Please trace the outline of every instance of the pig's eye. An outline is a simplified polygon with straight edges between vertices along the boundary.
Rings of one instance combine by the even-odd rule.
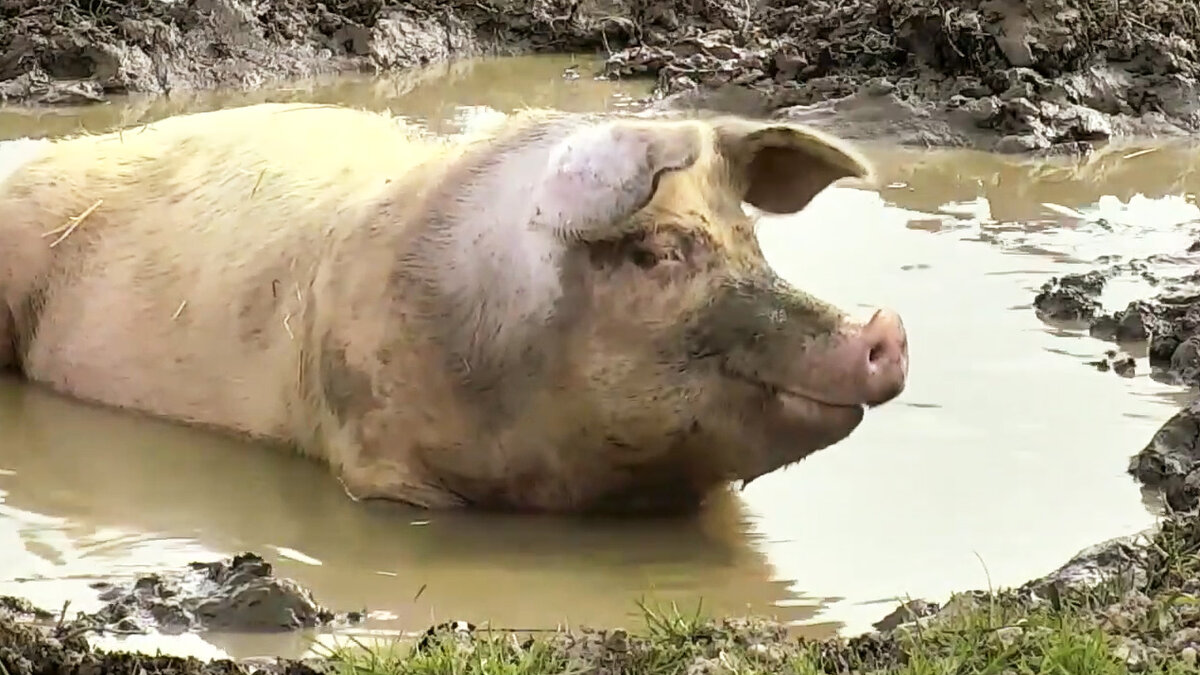
[[[659,263],[660,259],[659,255],[650,249],[642,247],[636,247],[631,253],[632,260],[635,264],[644,269],[648,269],[653,267]]]
[[[682,263],[687,256],[687,252],[690,248],[690,242],[685,240],[677,242],[673,241],[668,243],[662,241],[641,243],[631,248],[628,254],[631,261],[642,269],[648,269],[667,264]]]

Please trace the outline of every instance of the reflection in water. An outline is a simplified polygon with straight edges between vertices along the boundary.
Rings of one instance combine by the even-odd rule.
[[[1176,408],[1178,392],[1140,375],[1127,381],[1082,365],[1109,347],[1075,330],[1043,326],[1028,306],[1038,285],[1102,254],[1172,253],[1178,266],[1196,265],[1185,249],[1197,237],[1194,156],[1188,148],[1165,146],[1151,150],[1111,149],[1084,161],[1039,162],[960,151],[924,152],[872,147],[886,186],[877,193],[831,188],[798,217],[767,219],[759,233],[771,263],[791,282],[856,312],[887,304],[903,313],[911,339],[912,381],[900,400],[872,412],[854,436],[796,467],[760,478],[743,492],[720,498],[698,519],[639,522],[425,513],[390,504],[353,504],[323,467],[280,452],[68,401],[11,380],[0,381],[0,588],[55,607],[69,596],[76,607],[88,608],[88,582],[248,550],[260,552],[334,608],[379,610],[367,628],[421,629],[433,619],[464,618],[506,627],[545,627],[559,623],[628,624],[638,596],[721,612],[773,612],[818,634],[842,626],[857,632],[890,609],[887,600],[906,594],[940,599],[956,589],[1014,584],[1049,570],[1086,545],[1147,526],[1152,519],[1124,471],[1126,460]],[[450,65],[387,79],[348,78],[253,93],[197,94],[50,112],[0,110],[0,138],[130,126],[172,113],[267,100],[342,102],[411,115],[438,131],[456,131],[477,112],[538,105],[585,111],[627,106],[646,86],[562,79],[570,58],[535,57]],[[225,636],[209,640],[234,654],[299,653],[307,636]]]
[[[353,503],[319,464],[196,431],[71,402],[41,389],[0,379],[0,463],[13,474],[0,480],[8,510],[4,531],[13,541],[0,552],[0,568],[18,579],[47,579],[48,583],[0,584],[0,592],[40,593],[57,606],[66,591],[80,592],[89,581],[115,574],[126,575],[221,552],[256,550],[276,561],[281,570],[312,589],[318,600],[346,609],[386,610],[399,616],[370,627],[424,629],[434,613],[440,620],[464,616],[504,626],[539,627],[574,621],[581,606],[591,621],[626,623],[640,593],[694,607],[693,591],[703,589],[705,606],[743,612],[747,605],[764,611],[791,594],[770,579],[770,568],[745,534],[743,507],[734,499],[721,499],[699,519],[637,523],[430,513],[384,502]],[[73,589],[58,583],[64,576],[79,580]],[[790,613],[797,619],[812,615],[802,608]]]
[[[997,156],[963,150],[923,152],[889,149],[875,153],[886,161],[885,188],[880,192],[888,202],[905,209],[962,218],[956,226],[975,230],[982,240],[1000,242],[1011,248],[1026,246],[1029,252],[1052,255],[1066,263],[1084,263],[1103,255],[1141,256],[1184,252],[1177,244],[1190,230],[1173,226],[1200,222],[1200,211],[1193,198],[1200,185],[1200,153],[1194,144],[1176,143],[1145,149],[1115,145],[1100,149],[1084,159],[1060,158],[1052,160]],[[954,225],[941,221],[935,230]]]
[[[1189,194],[1200,185],[1200,157],[1195,146],[1183,143],[1164,144],[1149,150],[1116,144],[1101,148],[1082,158],[1069,157],[1038,159],[1016,155],[1006,156],[966,150],[922,150],[874,147],[872,155],[888,157],[888,165],[884,174],[887,199],[902,208],[933,213],[950,204],[965,204],[982,197],[993,218],[999,221],[1037,221],[1053,215],[1043,204],[1086,207],[1106,198],[1126,202],[1140,194],[1153,199]]]

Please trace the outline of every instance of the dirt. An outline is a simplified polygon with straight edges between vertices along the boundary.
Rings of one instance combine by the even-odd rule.
[[[817,0],[803,3],[732,3],[713,10],[704,27],[671,28],[671,22],[688,24],[690,14],[681,8],[644,31],[646,49],[631,48],[609,59],[610,73],[655,72],[661,89],[679,99],[704,101],[712,90],[728,85],[756,89],[764,99],[760,107],[781,117],[834,126],[846,137],[895,138],[908,145],[971,146],[1002,152],[1082,152],[1092,143],[1116,136],[1194,133],[1200,123],[1195,96],[1198,68],[1195,38],[1200,28],[1196,2],[1170,3],[1163,1],[1115,4],[1107,0],[958,0],[952,3],[932,0]]]
[[[538,52],[600,52],[608,55],[600,77],[654,77],[658,84],[652,107],[674,110],[696,108],[787,118],[833,128],[844,136],[932,146],[972,146],[1005,152],[1085,153],[1091,143],[1125,135],[1188,135],[1200,129],[1198,89],[1200,17],[1196,0],[1114,4],[1109,0],[956,0],[816,0],[799,4],[775,0],[425,0],[403,3],[363,0],[328,4],[307,0],[137,0],[0,0],[0,102],[43,104],[98,102],[126,92],[165,94],[180,90],[254,88],[276,80],[339,72],[397,70],[461,57]]]
[[[1193,245],[1187,251],[1128,261],[1083,273],[1050,278],[1034,296],[1034,310],[1041,319],[1054,324],[1084,326],[1092,337],[1114,343],[1123,348],[1145,350],[1150,369],[1149,376],[1158,381],[1183,388],[1192,394],[1192,401],[1164,423],[1144,447],[1131,458],[1127,472],[1149,491],[1160,493],[1170,510],[1185,512],[1200,510],[1200,327],[1200,272],[1171,277],[1152,271],[1157,263],[1179,263],[1185,255],[1200,252],[1200,246]],[[1115,311],[1105,311],[1100,297],[1111,280],[1120,276],[1134,277],[1157,290],[1153,295],[1132,301]],[[1127,378],[1136,374],[1136,360],[1124,350],[1110,349],[1099,359],[1086,364]]]
[[[1174,415],[1157,431],[1144,448],[1131,458],[1128,472],[1144,486],[1161,494],[1171,509],[1181,512],[1195,512],[1200,506],[1200,397]]]
[[[99,582],[93,585],[104,603],[100,611],[68,614],[68,606],[55,613],[15,597],[0,597],[0,672],[9,675],[32,675],[38,673],[193,673],[209,675],[256,672],[301,675],[318,672],[310,662],[263,662],[203,661],[193,658],[100,652],[92,649],[85,638],[92,633],[121,635],[154,633],[170,635],[211,630],[242,632],[282,631],[353,624],[362,620],[363,612],[336,613],[317,604],[310,591],[291,580],[275,576],[271,565],[255,553],[243,553],[226,560],[191,563],[183,569],[141,576],[128,583]]]
[[[280,631],[360,622],[362,613],[337,614],[316,604],[311,593],[291,580],[275,577],[271,565],[254,553],[244,553],[227,560],[191,563],[184,569],[142,576],[127,584],[99,583],[94,585],[105,605],[94,613],[79,612],[68,618],[67,606],[56,614],[15,597],[0,597],[0,672],[6,675],[126,673],[218,674],[255,672],[300,675],[321,672],[304,662],[270,662],[238,663],[227,660],[209,661],[171,656],[104,652],[92,649],[87,640],[88,634],[175,634],[213,630],[244,632]]]
[[[1149,663],[1184,662],[1194,665],[1200,642],[1200,606],[1191,602],[1200,589],[1196,560],[1200,549],[1200,513],[1167,515],[1158,525],[1134,534],[1101,542],[1082,550],[1055,571],[1016,587],[987,592],[979,590],[954,593],[944,604],[915,599],[903,604],[877,625],[877,636],[890,643],[904,634],[950,624],[972,612],[1014,617],[1067,610],[1115,638],[1114,654],[1123,660],[1129,672],[1143,672]],[[1023,620],[1017,620],[997,630],[1021,633]]]
[[[1194,600],[1200,591],[1200,515],[1172,516],[1148,531],[1107,541],[1081,551],[1058,570],[1015,588],[954,593],[944,604],[917,599],[904,604],[864,635],[815,641],[791,638],[783,624],[757,617],[708,618],[649,614],[648,633],[632,634],[621,628],[580,628],[535,636],[501,635],[499,640],[465,621],[448,622],[429,628],[414,645],[409,667],[371,667],[370,672],[448,672],[456,662],[471,673],[468,662],[541,653],[542,668],[519,672],[560,672],[568,662],[590,673],[676,672],[699,673],[737,672],[742,659],[791,672],[786,666],[803,653],[813,666],[802,672],[888,672],[911,659],[914,636],[932,646],[958,652],[986,647],[971,641],[995,637],[1006,652],[1033,647],[1046,635],[1025,635],[1022,631],[1067,631],[1067,615],[1105,631],[1115,642],[1113,655],[1136,673],[1150,663],[1194,662],[1200,645],[1200,605]],[[296,662],[282,659],[213,660],[95,650],[86,636],[107,628],[88,614],[69,619],[35,607],[20,598],[0,597],[0,672],[9,675],[71,674],[216,675],[253,673],[299,675],[348,671],[345,664],[321,656]],[[259,557],[245,553],[232,561],[192,565],[187,573],[202,572],[208,584],[220,586],[232,577],[270,578]]]
[[[55,621],[44,612],[36,611],[14,598],[0,598],[0,671],[9,675],[54,675],[71,673],[81,675],[124,674],[221,675],[237,673],[268,673],[282,675],[312,675],[323,672],[301,662],[280,661],[275,663],[242,664],[229,660],[207,661],[193,658],[95,650],[89,645],[86,635],[95,628],[85,620]]]
[[[104,605],[98,612],[77,614],[73,624],[90,626],[92,630],[122,634],[155,632],[170,635],[191,631],[215,630],[244,632],[281,631],[358,623],[364,615],[361,611],[338,614],[318,604],[310,592],[292,580],[275,576],[271,565],[255,553],[242,553],[227,560],[190,563],[185,569],[140,576],[128,583],[98,582],[92,585]]]
[[[1052,278],[1044,284],[1034,300],[1039,317],[1057,320],[1077,320],[1094,318],[1101,307],[1098,300],[1109,278],[1101,271],[1092,271],[1085,274],[1073,274]]]
[[[1106,372],[1111,371],[1120,376],[1129,378],[1136,375],[1136,359],[1132,356],[1125,352],[1116,350],[1106,350],[1104,358],[1094,361],[1087,362],[1101,372]]]
[[[103,101],[114,95],[134,92],[166,95],[179,90],[250,89],[277,80],[343,72],[404,69],[460,57],[548,50],[577,51],[601,42],[597,28],[607,21],[598,10],[582,19],[571,0],[528,0],[444,3],[434,0],[394,3],[377,0],[355,0],[328,4],[311,0],[183,0],[175,3],[162,0],[0,0],[0,102],[36,104],[72,104]]]
[[[1158,381],[1191,388],[1200,387],[1200,273],[1171,278],[1152,273],[1149,268],[1159,255],[1080,274],[1070,274],[1049,279],[1033,298],[1036,315],[1049,322],[1068,324],[1086,324],[1088,332],[1092,337],[1125,346],[1140,345],[1147,350],[1151,374]],[[1109,281],[1118,275],[1135,275],[1159,290],[1153,296],[1132,301],[1118,310],[1105,312],[1100,297]],[[1123,375],[1132,367],[1130,355],[1111,349],[1104,360],[1088,363],[1104,370],[1111,369]]]

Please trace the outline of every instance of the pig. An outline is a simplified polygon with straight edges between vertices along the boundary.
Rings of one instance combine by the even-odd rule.
[[[908,376],[907,334],[899,314],[883,307],[863,321],[784,282],[765,261],[754,231],[759,214],[796,214],[836,180],[873,181],[873,166],[850,144],[805,126],[730,116],[694,114],[672,118],[523,109],[457,136],[433,135],[395,116],[343,106],[269,103],[173,116],[135,129],[0,144],[0,366],[62,396],[279,446],[327,464],[352,499],[388,499],[422,508],[568,513],[655,514],[694,511],[716,490],[790,465],[851,435],[866,412],[901,395]]]

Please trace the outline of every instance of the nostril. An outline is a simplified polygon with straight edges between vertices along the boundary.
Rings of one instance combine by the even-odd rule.
[[[868,406],[876,406],[891,400],[900,394],[905,388],[908,368],[907,349],[907,333],[900,317],[895,311],[880,308],[859,330],[858,338],[854,343],[854,355],[857,360],[865,357],[865,363],[858,360],[857,390],[854,395]]]
[[[898,315],[888,310],[877,310],[864,328],[864,335],[869,341],[869,347],[866,355],[868,365],[874,369],[894,361],[902,360],[907,349],[907,336]]]
[[[872,365],[876,364],[881,359],[882,355],[885,350],[883,344],[876,344],[868,351],[868,363]]]

